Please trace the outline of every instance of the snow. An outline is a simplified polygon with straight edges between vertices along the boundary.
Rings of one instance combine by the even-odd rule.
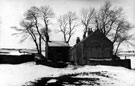
[[[60,70],[58,69],[52,68],[45,66],[37,65],[36,66],[34,62],[29,62],[31,63],[26,63],[18,65],[0,65],[0,79],[1,83],[0,81],[0,86],[20,86],[24,84],[29,81],[34,81],[39,78],[46,76],[53,76],[51,75],[55,76],[59,76],[57,74],[59,73],[56,73]]]
[[[23,55],[25,53],[21,53],[18,51],[13,51],[8,54],[10,55]]]
[[[69,47],[69,44],[64,42],[65,41],[51,41],[50,43],[49,41],[49,46],[58,46],[56,47],[61,46]]]
[[[39,65],[35,65],[35,63],[33,62],[29,62],[27,63],[15,65],[3,64],[0,65],[0,86],[21,86],[25,84],[30,81],[35,81],[43,77],[55,77],[63,75],[79,73],[89,73],[88,75],[82,74],[76,76],[76,77],[85,78],[85,77],[90,78],[99,78],[99,80],[97,82],[101,84],[98,86],[135,86],[135,81],[134,83],[135,77],[135,70],[132,70],[121,67],[105,66],[97,65],[99,66],[88,66],[90,65],[82,66],[78,67],[72,66],[71,65],[66,68],[53,68],[45,66]],[[56,82],[58,80],[53,79],[53,80],[48,81],[48,83]]]
[[[85,67],[77,69],[76,72],[101,72],[99,73],[107,75],[112,78],[103,77],[98,75],[90,75],[90,77],[97,78],[101,78],[100,82],[101,86],[135,86],[135,81],[134,83],[135,77],[135,72],[134,70],[130,70],[122,67],[118,67],[104,66],[95,66],[97,67],[93,66],[85,66]],[[83,77],[85,76],[80,76]]]
[[[54,83],[58,80],[54,79],[52,79],[47,82],[48,83]]]
[[[19,50],[15,49],[10,50],[6,49],[0,49],[0,54],[3,55],[19,55],[17,56],[27,54],[29,53],[24,52],[26,53],[20,53]]]

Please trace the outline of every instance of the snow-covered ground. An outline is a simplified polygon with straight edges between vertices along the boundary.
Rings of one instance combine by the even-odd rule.
[[[34,82],[35,81],[43,77],[57,77],[63,75],[73,74],[77,73],[79,74],[75,77],[84,78],[98,78],[99,80],[95,81],[101,85],[94,85],[97,86],[135,86],[135,70],[132,70],[121,67],[103,66],[88,66],[88,65],[81,67],[77,67],[69,66],[66,68],[53,68],[45,66],[39,65],[35,65],[35,63],[33,62],[30,62],[21,64],[16,65],[2,64],[0,66],[0,86],[21,86],[26,84],[30,81]],[[80,74],[82,73],[89,73],[87,74]],[[51,80],[54,81],[56,80]]]

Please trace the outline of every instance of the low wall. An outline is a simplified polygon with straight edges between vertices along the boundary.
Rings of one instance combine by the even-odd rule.
[[[18,55],[20,56],[14,55],[0,55],[0,64],[18,64],[27,62],[32,61],[34,61],[34,55]]]
[[[90,60],[89,63],[91,65],[107,65],[116,66],[120,66],[125,67],[131,69],[131,60],[129,59],[125,59],[123,60],[119,60],[105,61],[96,61]]]

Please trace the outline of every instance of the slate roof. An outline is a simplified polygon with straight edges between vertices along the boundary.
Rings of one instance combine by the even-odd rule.
[[[90,37],[91,39],[98,38],[96,36],[98,35],[104,39],[108,40],[111,44],[112,42],[105,36],[104,35],[101,31],[97,29],[98,30],[96,30],[89,35],[77,44],[73,46],[70,50],[71,50],[77,47],[78,46]]]

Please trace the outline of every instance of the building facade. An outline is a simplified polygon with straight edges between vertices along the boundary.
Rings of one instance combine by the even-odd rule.
[[[68,52],[70,48],[70,46],[68,45],[69,44],[61,41],[51,41],[50,43],[49,41],[48,54],[48,59],[54,62],[56,62],[60,61],[65,62],[69,61],[69,57],[68,59],[69,55]]]
[[[77,42],[77,44],[72,48],[71,48],[69,52],[70,56],[69,59],[70,57],[70,61],[75,63],[76,64],[82,65],[85,64],[92,64],[96,62],[94,61],[109,61],[113,59],[113,43],[105,36],[104,35],[100,30],[96,30],[96,31],[89,33],[87,37],[82,40],[83,41]]]

